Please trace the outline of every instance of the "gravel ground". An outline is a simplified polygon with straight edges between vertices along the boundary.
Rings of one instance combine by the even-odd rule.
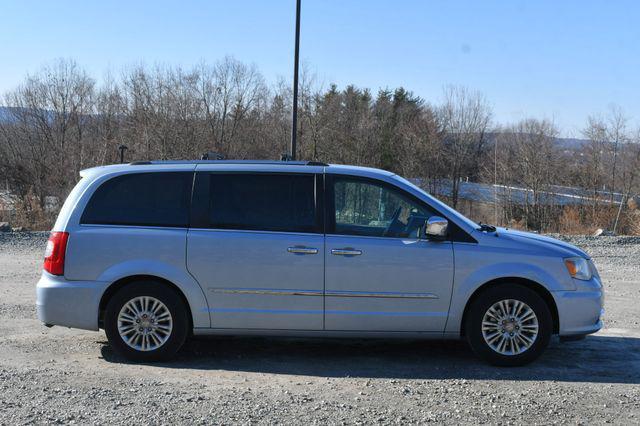
[[[562,237],[586,249],[593,257],[605,281],[607,297],[606,329],[584,341],[560,344],[556,340],[541,359],[528,367],[511,369],[489,367],[475,359],[463,342],[371,341],[294,339],[218,338],[190,342],[173,363],[146,365],[126,363],[111,352],[103,333],[42,326],[35,317],[34,286],[39,276],[46,233],[0,234],[0,424],[61,423],[133,423],[170,424],[177,423],[216,424],[243,423],[296,424],[420,423],[431,422],[456,423],[546,424],[553,423],[640,423],[640,237]]]

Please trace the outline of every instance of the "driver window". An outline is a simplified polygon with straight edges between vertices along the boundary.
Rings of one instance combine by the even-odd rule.
[[[417,238],[419,228],[423,225],[425,220],[434,214],[424,207],[403,196],[400,191],[373,182],[344,178],[335,178],[334,183],[335,234],[384,237],[409,238]]]

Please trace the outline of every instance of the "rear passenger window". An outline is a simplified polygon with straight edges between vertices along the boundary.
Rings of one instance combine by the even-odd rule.
[[[211,174],[209,185],[210,191],[209,224],[211,228],[226,229],[277,231],[290,232],[318,232],[315,202],[315,175],[237,174]]]
[[[127,174],[110,179],[101,185],[92,196],[82,216],[81,223],[86,224],[127,225],[177,227],[188,227],[189,207],[193,174],[189,172],[158,172],[156,173],[147,173]]]

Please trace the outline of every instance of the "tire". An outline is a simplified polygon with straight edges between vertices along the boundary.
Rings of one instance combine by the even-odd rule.
[[[140,281],[128,284],[113,295],[107,304],[104,319],[104,326],[107,338],[114,351],[129,360],[141,362],[152,362],[168,360],[174,356],[183,345],[188,335],[189,320],[187,314],[187,309],[181,297],[174,290],[162,283],[149,281]]]
[[[523,366],[537,359],[548,346],[553,330],[553,322],[549,307],[539,294],[524,286],[517,284],[501,284],[484,290],[470,305],[465,320],[465,332],[469,344],[476,355],[490,364],[498,366]],[[514,311],[519,308],[518,315],[513,315]],[[529,309],[534,313],[534,317],[525,309]]]

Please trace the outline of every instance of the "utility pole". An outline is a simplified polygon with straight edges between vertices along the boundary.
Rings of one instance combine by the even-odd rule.
[[[497,134],[494,138],[494,195],[494,226],[498,226],[498,205],[497,184],[497,162],[498,142],[498,138]]]
[[[299,48],[300,26],[300,14],[301,0],[296,0],[296,14],[295,37],[294,69],[293,90],[292,120],[291,145],[291,150],[290,154],[291,160],[296,160],[297,129],[297,119],[298,97],[298,84],[299,62]]]

